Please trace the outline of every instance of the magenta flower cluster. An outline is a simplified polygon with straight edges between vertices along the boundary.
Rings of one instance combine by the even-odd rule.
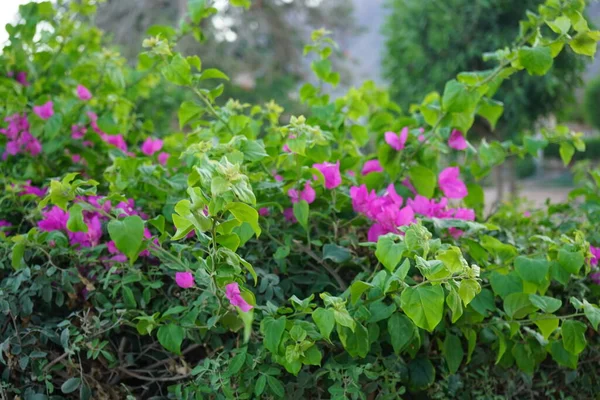
[[[26,114],[16,113],[4,119],[8,124],[7,128],[0,129],[0,131],[7,139],[6,149],[2,156],[2,160],[6,160],[9,155],[13,156],[19,154],[29,154],[36,157],[42,150],[42,146],[38,139],[33,136],[29,131],[30,127]]]

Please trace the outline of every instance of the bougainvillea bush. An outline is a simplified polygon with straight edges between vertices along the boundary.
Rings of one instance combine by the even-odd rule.
[[[585,146],[580,135],[561,127],[520,143],[469,142],[469,129],[477,118],[493,127],[502,115],[503,105],[492,99],[496,90],[514,74],[544,75],[562,50],[593,57],[600,32],[589,30],[582,0],[550,0],[525,16],[515,42],[485,55],[489,70],[462,73],[447,83],[442,93],[426,93],[423,102],[403,111],[370,81],[333,100],[324,90],[340,81],[327,58],[337,49],[325,31],[316,31],[305,50],[319,83],[303,85],[299,96],[311,112],[283,119],[284,110],[274,103],[254,105],[221,98],[223,72],[202,67],[201,56],[177,53],[176,41],[188,34],[202,40],[201,22],[216,12],[208,2],[194,0],[178,29],[162,26],[151,27],[135,67],[128,66],[90,23],[95,2],[86,1],[32,3],[21,7],[21,22],[6,27],[11,39],[0,58],[2,176],[0,300],[0,398],[42,399],[207,398],[297,398],[368,399],[536,396],[590,398],[598,391],[598,285],[600,173],[586,164],[576,167],[577,185],[568,203],[534,209],[517,202],[486,212],[481,180],[508,157],[534,156],[549,144],[558,145],[565,164]],[[170,92],[182,99],[172,122]],[[230,6],[250,7],[250,1],[232,0]]]

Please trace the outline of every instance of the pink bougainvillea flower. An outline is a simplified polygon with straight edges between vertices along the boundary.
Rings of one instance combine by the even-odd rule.
[[[387,186],[386,195],[391,199],[392,203],[398,206],[401,206],[403,202],[403,198],[397,194],[394,184],[391,184]]]
[[[450,210],[452,218],[470,221],[474,221],[475,219],[475,212],[473,209],[465,208],[458,208]]]
[[[527,218],[531,217],[531,212],[529,211],[525,211],[524,213],[523,211],[523,215],[526,219]]]
[[[292,203],[296,203],[301,200],[305,200],[309,205],[314,201],[316,197],[316,193],[309,182],[306,182],[303,190],[299,192],[297,189],[290,189],[287,194],[290,196]]]
[[[77,244],[83,247],[90,247],[95,246],[99,244],[102,233],[102,229],[100,220],[98,216],[96,215],[89,218],[84,218],[84,221],[88,228],[87,232],[73,232],[67,231],[71,244],[73,245]]]
[[[291,208],[286,208],[283,212],[283,214],[285,218],[288,222],[294,223],[298,221],[297,220],[294,214],[293,209],[293,208],[289,207]]]
[[[367,240],[370,242],[377,242],[379,237],[388,233],[382,225],[378,223],[374,223],[370,228],[367,234]]]
[[[78,96],[80,100],[87,101],[91,99],[92,95],[90,91],[84,86],[80,84],[79,84],[76,89],[77,96]]]
[[[592,256],[590,260],[590,264],[593,266],[597,266],[600,258],[600,247],[595,247],[590,245],[590,251],[592,254]]]
[[[420,134],[418,137],[418,141],[422,143],[423,142],[427,139],[426,138],[423,134]]]
[[[591,280],[592,280],[594,284],[599,285],[600,285],[600,272],[594,272],[589,275]]]
[[[21,85],[25,86],[29,86],[30,84],[27,80],[27,73],[23,71],[16,73],[16,81],[20,83]]]
[[[461,199],[467,196],[468,192],[466,186],[463,181],[459,177],[460,173],[460,169],[457,167],[448,167],[442,171],[439,175],[438,180],[439,186],[442,191],[446,197],[454,199]]]
[[[241,311],[246,312],[250,311],[253,307],[245,301],[241,295],[238,283],[233,282],[225,286],[226,292],[226,296],[232,305],[239,307]]]
[[[141,146],[141,152],[148,156],[152,156],[155,153],[161,150],[163,146],[163,140],[159,139],[155,139],[151,137],[148,137],[143,143]]]
[[[449,147],[450,147],[456,150],[465,150],[467,147],[467,143],[463,134],[461,131],[454,129],[456,130],[453,130],[449,138],[448,143]]]
[[[3,229],[5,228],[13,226],[12,225],[11,223],[5,220],[0,220],[0,231],[2,231],[6,234],[10,233],[9,232],[7,229]]]
[[[364,184],[359,187],[350,187],[350,196],[352,200],[353,209],[359,213],[367,214],[371,203],[378,197],[373,189],[369,194],[368,188]]]
[[[161,165],[166,165],[170,156],[170,154],[166,152],[160,152],[158,156],[158,160]]]
[[[349,176],[354,177],[356,176],[356,172],[352,170],[348,170],[347,173]]]
[[[408,199],[407,204],[412,207],[415,213],[422,215],[429,218],[440,218],[445,216],[444,211],[447,205],[447,199],[443,198],[438,202],[420,195],[416,195],[413,199]]]
[[[72,133],[71,135],[72,139],[80,139],[84,137],[87,130],[86,126],[75,124],[73,125],[72,126]]]
[[[124,152],[128,152],[128,148],[125,140],[121,134],[113,135],[112,135],[105,134],[101,135],[102,140],[108,144],[109,144],[116,147]]]
[[[39,117],[44,120],[48,119],[54,115],[53,105],[53,101],[49,101],[44,104],[39,106],[34,106],[33,109],[34,113]]]
[[[7,141],[5,151],[2,156],[2,159],[6,160],[9,155],[16,155],[20,153],[26,153],[35,156],[39,154],[42,150],[42,146],[38,139],[33,136],[29,131],[30,126],[26,114],[21,114],[17,113],[5,118],[5,121],[9,123],[7,127],[0,129],[0,133],[7,137]]]
[[[176,284],[180,287],[184,289],[190,288],[194,286],[194,278],[192,273],[190,272],[176,272],[175,277]]]
[[[399,135],[394,132],[386,132],[384,136],[386,143],[394,149],[398,151],[403,150],[408,137],[409,131],[408,127],[404,127]]]
[[[402,181],[402,185],[406,187],[409,191],[415,195],[417,194],[417,192],[415,188],[409,179],[410,178],[406,178]]]
[[[375,159],[374,160],[370,160],[365,163],[361,172],[363,176],[369,174],[373,172],[383,172],[383,169],[379,161],[380,160]]]
[[[46,196],[47,188],[39,188],[31,185],[31,181],[29,180],[24,184],[22,186],[23,190],[18,194],[22,196],[25,195],[33,195],[38,197],[42,197]]]
[[[265,207],[263,207],[259,209],[258,213],[262,216],[268,216],[270,213],[269,209]]]
[[[56,206],[54,206],[50,209],[42,212],[43,219],[38,222],[38,227],[43,231],[51,232],[57,230],[66,230],[66,226],[69,216],[67,212]]]
[[[313,168],[317,169],[323,174],[325,182],[325,187],[328,189],[333,189],[339,186],[342,182],[340,170],[340,160],[335,163],[331,163],[327,162],[313,164]]]

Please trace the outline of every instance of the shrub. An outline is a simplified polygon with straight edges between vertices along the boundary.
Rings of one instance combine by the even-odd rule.
[[[585,89],[585,94],[583,107],[584,107],[585,118],[589,124],[593,126],[596,129],[600,129],[600,115],[599,111],[600,105],[600,76],[589,81]]]
[[[22,23],[8,27],[11,43],[3,52],[2,65],[13,75],[1,80],[4,147],[0,287],[0,360],[3,364],[1,394],[25,399],[66,398],[284,398],[393,398],[439,387],[441,392],[458,393],[449,383],[473,380],[470,363],[530,381],[537,372],[577,370],[579,358],[595,357],[600,312],[591,271],[600,252],[585,239],[597,241],[598,172],[578,166],[576,196],[584,197],[584,209],[565,204],[532,211],[506,205],[485,220],[483,192],[477,182],[508,157],[533,155],[550,143],[559,143],[565,165],[582,146],[581,137],[562,127],[538,140],[526,136],[523,145],[484,141],[475,149],[464,137],[477,114],[494,124],[502,113],[502,104],[491,99],[501,81],[522,70],[539,75],[547,71],[564,43],[580,54],[593,55],[598,32],[587,30],[581,2],[549,0],[536,14],[530,13],[513,45],[495,53],[498,63],[494,70],[461,74],[406,115],[370,81],[334,100],[320,89],[339,80],[328,59],[335,45],[323,30],[315,32],[305,52],[316,55],[311,67],[321,83],[300,88],[300,97],[311,113],[279,123],[283,109],[275,104],[249,105],[230,99],[217,106],[225,75],[217,69],[203,69],[200,58],[175,52],[175,40],[189,32],[201,38],[201,21],[215,11],[202,2],[190,2],[190,13],[177,31],[161,28],[161,34],[146,39],[137,70],[144,70],[141,81],[114,52],[101,47],[102,38],[81,21],[94,11],[94,2],[81,1],[54,9],[51,2],[32,3],[21,8]],[[157,137],[151,115],[139,113],[140,98],[152,98],[153,88],[168,83],[191,95],[178,109],[179,130]],[[495,385],[498,395],[509,394],[510,386]],[[549,24],[556,33],[540,35],[542,25]],[[232,5],[250,6],[248,1],[231,0]],[[562,386],[566,393],[580,386]]]

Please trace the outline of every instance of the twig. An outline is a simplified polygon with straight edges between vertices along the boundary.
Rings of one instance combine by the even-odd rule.
[[[118,370],[134,378],[146,381],[153,382],[160,382],[175,381],[179,380],[184,379],[190,376],[190,372],[184,375],[180,375],[171,377],[149,377],[141,375],[126,369],[127,368],[119,367]]]

